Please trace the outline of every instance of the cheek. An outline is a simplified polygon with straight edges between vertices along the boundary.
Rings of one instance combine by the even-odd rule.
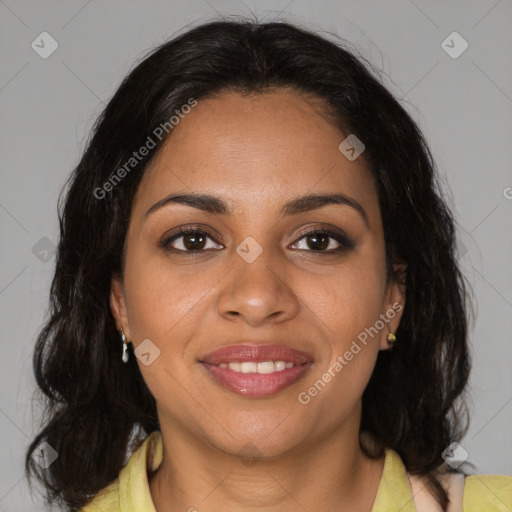
[[[374,328],[383,310],[385,291],[385,276],[384,265],[379,263],[378,259],[359,255],[324,283],[324,293],[317,288],[314,296],[310,290],[309,303],[314,304],[314,310],[326,327],[324,331],[328,339],[328,348],[319,362],[315,375],[312,392],[323,396],[316,403],[321,410],[326,409],[323,414],[335,421],[346,414],[358,403],[372,373],[379,350],[379,345],[382,331]],[[332,401],[341,404],[338,413],[329,412]]]
[[[177,341],[184,336],[176,336],[188,325],[195,324],[196,317],[199,316],[202,301],[207,298],[208,291],[213,290],[219,278],[211,273],[199,273],[190,266],[171,265],[165,256],[149,257],[143,254],[133,254],[131,259],[126,261],[125,278],[126,300],[133,340],[141,340],[147,338],[154,339],[163,343],[170,339]]]
[[[125,277],[126,302],[134,350],[145,340],[149,339],[156,347],[157,356],[147,366],[141,358],[136,361],[147,385],[157,402],[164,403],[169,399],[169,389],[173,389],[174,400],[177,404],[182,396],[177,390],[183,387],[180,383],[187,379],[189,370],[188,366],[183,364],[188,342],[194,335],[200,320],[204,315],[204,305],[208,303],[208,291],[213,289],[219,278],[208,274],[200,275],[192,270],[192,266],[186,268],[170,264],[166,258],[159,255],[150,255],[133,251],[126,262]],[[185,409],[192,406],[185,401],[182,405]]]
[[[321,417],[325,428],[336,425],[358,405],[373,371],[378,353],[381,332],[372,331],[382,312],[384,292],[384,282],[379,267],[363,266],[354,266],[349,269],[341,271],[333,278],[325,281],[324,293],[310,291],[308,295],[308,304],[312,304],[313,313],[319,317],[328,341],[313,375],[301,386],[299,400],[310,403],[317,417]]]
[[[338,271],[323,279],[321,287],[318,283],[307,287],[306,302],[323,321],[327,328],[327,332],[333,339],[336,345],[340,344],[342,349],[348,341],[356,338],[358,334],[374,324],[382,312],[385,296],[385,278],[384,269],[373,259],[363,259],[356,256],[350,265],[340,266]]]

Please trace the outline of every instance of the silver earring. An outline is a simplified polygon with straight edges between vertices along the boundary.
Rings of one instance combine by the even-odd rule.
[[[123,343],[122,360],[125,363],[127,363],[129,359],[128,347],[126,341],[126,336],[122,328],[121,330],[121,338]]]

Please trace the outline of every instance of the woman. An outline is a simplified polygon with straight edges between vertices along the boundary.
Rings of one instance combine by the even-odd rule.
[[[61,214],[61,237],[51,296],[52,313],[38,340],[33,360],[38,384],[48,399],[47,422],[27,450],[26,469],[44,482],[49,500],[57,500],[72,511],[114,511],[357,510],[364,511],[455,510],[464,495],[464,510],[501,510],[512,505],[512,477],[448,475],[462,463],[460,441],[467,428],[463,398],[469,374],[465,285],[455,259],[454,221],[438,190],[434,163],[420,131],[401,106],[356,57],[329,40],[289,24],[219,21],[200,26],[159,47],[130,73],[104,111],[82,159],[72,175]],[[48,445],[59,455],[40,472],[32,452],[49,453]]]

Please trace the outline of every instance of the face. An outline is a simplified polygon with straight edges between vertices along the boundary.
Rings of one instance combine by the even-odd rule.
[[[321,440],[337,432],[356,432],[359,427],[361,396],[372,372],[379,349],[389,348],[385,337],[398,326],[403,295],[398,285],[386,278],[384,237],[377,196],[372,178],[360,157],[350,162],[337,148],[346,136],[328,122],[319,102],[295,92],[283,90],[249,97],[228,93],[200,101],[179,123],[148,168],[135,197],[125,247],[126,255],[124,275],[112,283],[111,304],[118,328],[122,327],[138,352],[137,362],[147,385],[156,399],[161,428],[176,435],[192,436],[229,453],[239,453],[244,446],[256,446],[259,454],[274,455]],[[293,367],[281,369],[280,363],[260,366],[257,374],[238,373],[237,363],[247,371],[255,370],[258,360],[293,362]],[[337,196],[337,200],[300,200],[299,196]],[[228,346],[239,346],[232,351],[212,358],[213,351]],[[215,196],[205,201],[182,199],[191,194]],[[251,345],[279,346],[261,354]]]

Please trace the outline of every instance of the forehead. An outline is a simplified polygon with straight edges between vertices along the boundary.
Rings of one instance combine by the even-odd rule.
[[[279,90],[260,94],[246,95],[228,92],[201,101],[187,114],[182,117],[147,169],[136,197],[134,209],[148,208],[167,194],[175,191],[211,193],[226,198],[232,205],[269,208],[273,204],[278,207],[288,199],[307,192],[340,192],[357,197],[359,201],[365,202],[370,210],[378,206],[372,178],[361,157],[351,162],[339,151],[338,146],[347,137],[330,121],[322,101],[288,90]]]

